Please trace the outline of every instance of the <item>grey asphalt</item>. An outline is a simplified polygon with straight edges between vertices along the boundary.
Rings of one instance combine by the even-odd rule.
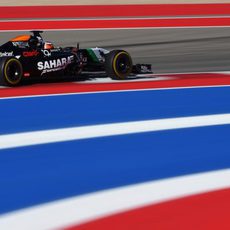
[[[43,35],[46,40],[53,41],[56,46],[76,46],[79,41],[81,48],[92,47],[101,47],[109,49],[124,49],[128,51],[133,58],[134,62],[143,63],[151,63],[155,73],[191,72],[216,71],[230,71],[230,28],[214,28],[184,29],[146,29],[124,30],[105,30],[83,31],[46,31]],[[19,32],[1,32],[0,43],[2,43],[19,34]],[[26,32],[20,32],[20,34],[24,34]]]

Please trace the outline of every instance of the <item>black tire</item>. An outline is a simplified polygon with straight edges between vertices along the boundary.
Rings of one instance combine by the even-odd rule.
[[[21,62],[17,59],[13,57],[4,57],[0,59],[0,84],[6,86],[16,86],[20,84],[22,80],[23,76],[23,68]]]
[[[122,50],[113,50],[105,56],[105,70],[107,75],[111,78],[117,80],[123,80],[127,78],[127,76],[129,76],[132,71],[133,65],[131,56],[126,51]]]

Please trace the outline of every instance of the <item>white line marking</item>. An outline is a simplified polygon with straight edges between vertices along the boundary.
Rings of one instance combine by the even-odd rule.
[[[65,199],[44,204],[3,215],[0,218],[0,230],[19,229],[28,230],[55,229],[83,223],[93,220],[125,211],[175,199],[193,195],[201,194],[207,192],[230,188],[230,169],[216,171],[178,177],[156,181],[149,182],[112,189],[107,190]]]
[[[68,22],[75,21],[115,21],[122,20],[126,21],[139,20],[163,20],[182,19],[180,20],[187,19],[226,19],[230,18],[230,16],[229,15],[219,16],[221,15],[217,16],[189,16],[173,17],[175,16],[169,17],[151,17],[146,16],[134,17],[99,17],[91,18],[87,17],[75,18],[53,18],[33,19],[13,19],[15,18],[9,19],[0,19],[0,23],[3,22],[7,22],[11,23],[16,22],[42,22],[53,21],[57,22],[64,21],[70,21]]]
[[[151,132],[168,130],[199,127],[221,125],[226,125],[230,124],[230,114],[220,114],[216,115],[196,116],[187,117],[160,119],[141,121],[127,122],[106,124],[98,125],[94,125],[79,127],[66,128],[40,131],[27,132],[12,134],[0,135],[0,150],[5,149],[21,147],[43,144],[48,144],[52,143],[77,140],[93,138],[104,137],[119,135],[123,135],[147,132]]]
[[[230,24],[229,26],[185,26],[161,27],[132,27],[114,28],[71,28],[63,29],[65,28],[55,29],[39,28],[21,29],[13,29],[5,30],[7,29],[2,30],[0,29],[1,32],[21,32],[25,31],[28,32],[28,30],[36,30],[55,31],[98,31],[117,30],[141,30],[162,29],[193,29],[208,28],[206,29],[213,28],[230,28]]]

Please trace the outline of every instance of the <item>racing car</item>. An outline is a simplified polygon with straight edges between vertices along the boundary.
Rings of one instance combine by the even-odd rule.
[[[79,76],[84,72],[93,72],[104,71],[108,77],[117,80],[122,80],[127,78],[130,74],[151,73],[151,64],[139,64],[133,65],[132,59],[128,52],[124,50],[115,50],[109,51],[105,49],[96,47],[97,48],[89,48],[83,49],[79,48],[79,44],[75,47],[56,47],[50,42],[44,41],[41,35],[44,31],[31,31],[31,34],[27,35],[20,35],[12,39],[6,43],[0,46],[0,84],[7,86],[17,86],[27,79],[38,79],[51,78],[55,79],[59,76]]]

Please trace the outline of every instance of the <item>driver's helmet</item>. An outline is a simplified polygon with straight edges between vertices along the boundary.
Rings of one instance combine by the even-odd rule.
[[[44,45],[44,49],[54,49],[54,45],[50,42],[45,42]]]
[[[41,44],[41,43],[37,37],[31,37],[28,42],[30,47],[35,49],[39,47]]]

